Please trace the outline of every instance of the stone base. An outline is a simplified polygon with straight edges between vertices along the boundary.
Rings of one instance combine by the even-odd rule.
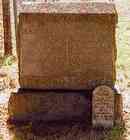
[[[115,96],[115,125],[120,126],[118,125],[123,125],[124,124],[123,119],[123,99],[121,94],[116,93]]]
[[[19,121],[36,121],[38,120],[47,122],[50,121],[69,120],[85,120],[89,122],[90,124],[91,120],[91,94],[89,94],[85,91],[46,91],[32,90],[34,91],[28,90],[19,90],[18,93],[12,93],[10,98],[9,100],[9,104],[8,108],[10,119],[8,120]]]
[[[65,120],[62,122],[69,121],[84,121],[88,123],[86,124],[91,124],[92,120],[92,91],[46,91],[32,90],[34,91],[28,90],[20,90],[16,93],[12,93],[10,98],[9,101],[8,109],[9,115],[9,119],[11,122],[15,122],[20,121],[20,122],[25,121],[41,121],[45,122]],[[115,93],[114,110],[114,124],[117,125],[121,124],[123,121],[123,116],[122,109],[123,111],[122,100],[122,96],[119,94]],[[110,125],[112,126],[108,121],[108,126]]]

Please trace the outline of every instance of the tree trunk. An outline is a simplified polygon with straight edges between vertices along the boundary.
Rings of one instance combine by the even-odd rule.
[[[7,56],[12,55],[12,48],[11,33],[11,25],[10,10],[10,0],[2,0],[3,12],[3,19],[4,33],[4,55]]]

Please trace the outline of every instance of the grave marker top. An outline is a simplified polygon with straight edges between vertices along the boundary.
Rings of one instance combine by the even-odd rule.
[[[68,3],[69,2],[65,3],[57,2],[55,3],[39,3],[25,4],[27,3],[21,4],[21,6],[19,8],[19,12],[22,13],[78,13],[82,14],[80,13],[91,14],[116,14],[116,12],[114,4],[110,3],[106,3],[90,2],[84,2]]]

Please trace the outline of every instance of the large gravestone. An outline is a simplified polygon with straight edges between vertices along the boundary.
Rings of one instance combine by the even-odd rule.
[[[115,33],[116,13],[113,5],[84,3],[80,4],[45,4],[42,13],[33,12],[35,13],[22,13],[19,18],[18,39],[19,59],[20,63],[19,67],[20,73],[20,84],[21,88],[42,89],[90,89],[94,88],[98,85],[104,84],[108,85],[113,86],[115,79],[115,60],[116,56],[115,45]]]
[[[86,116],[86,118],[91,116],[91,105],[90,105],[92,90],[96,87],[103,84],[113,87],[115,80],[115,66],[116,54],[115,33],[115,29],[117,20],[117,16],[115,8],[113,4],[97,3],[56,3],[54,4],[48,3],[38,4],[35,8],[25,4],[20,12],[17,25],[17,45],[19,61],[19,73],[20,89],[17,93],[13,93],[9,102],[9,113],[12,118],[19,120],[23,118],[33,119],[38,113],[41,120],[48,120],[48,114],[51,114],[51,118],[65,118],[65,113],[69,117],[73,117]],[[57,110],[50,111],[56,105]],[[80,90],[84,90],[83,94]],[[22,104],[22,108],[18,108]],[[51,92],[47,91],[51,89]],[[89,98],[85,97],[89,96]]]

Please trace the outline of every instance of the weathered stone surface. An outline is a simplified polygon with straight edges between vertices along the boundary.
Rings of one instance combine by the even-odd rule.
[[[18,9],[19,13],[77,13],[97,14],[116,14],[115,8],[114,4],[106,2],[103,0],[105,2],[96,2],[78,1],[76,0],[74,4],[74,2],[67,2],[67,1],[63,3],[62,1],[51,3],[47,2],[49,3],[43,2],[43,1],[39,3],[35,2],[29,3],[31,4],[24,2],[17,2],[18,4]]]
[[[24,91],[20,91],[17,93],[12,93],[9,102],[9,113],[10,119],[18,121],[25,121],[23,120],[34,121],[38,120],[47,121],[53,121],[65,119],[66,120],[74,120],[76,119],[88,121],[90,124],[91,120],[91,94],[86,94],[86,92],[80,92],[76,93],[71,91],[71,92],[56,91],[51,92],[47,91],[30,91],[22,90]]]
[[[93,92],[92,103],[92,123],[94,127],[112,127],[114,124],[114,91],[110,88],[106,86],[101,86],[97,87]]]
[[[115,108],[114,106],[115,112],[115,125],[119,125],[123,124],[123,102],[122,95],[117,93],[115,95]]]
[[[20,77],[20,84],[21,88],[44,89],[90,89],[94,88],[99,85],[104,84],[111,86],[113,86],[115,79],[115,62],[116,56],[115,37],[116,13],[113,5],[106,5],[102,8],[100,4],[83,4],[76,3],[75,6],[72,4],[57,4],[52,5],[48,3],[40,14],[36,13],[24,13],[20,14],[18,30],[18,46]]]

